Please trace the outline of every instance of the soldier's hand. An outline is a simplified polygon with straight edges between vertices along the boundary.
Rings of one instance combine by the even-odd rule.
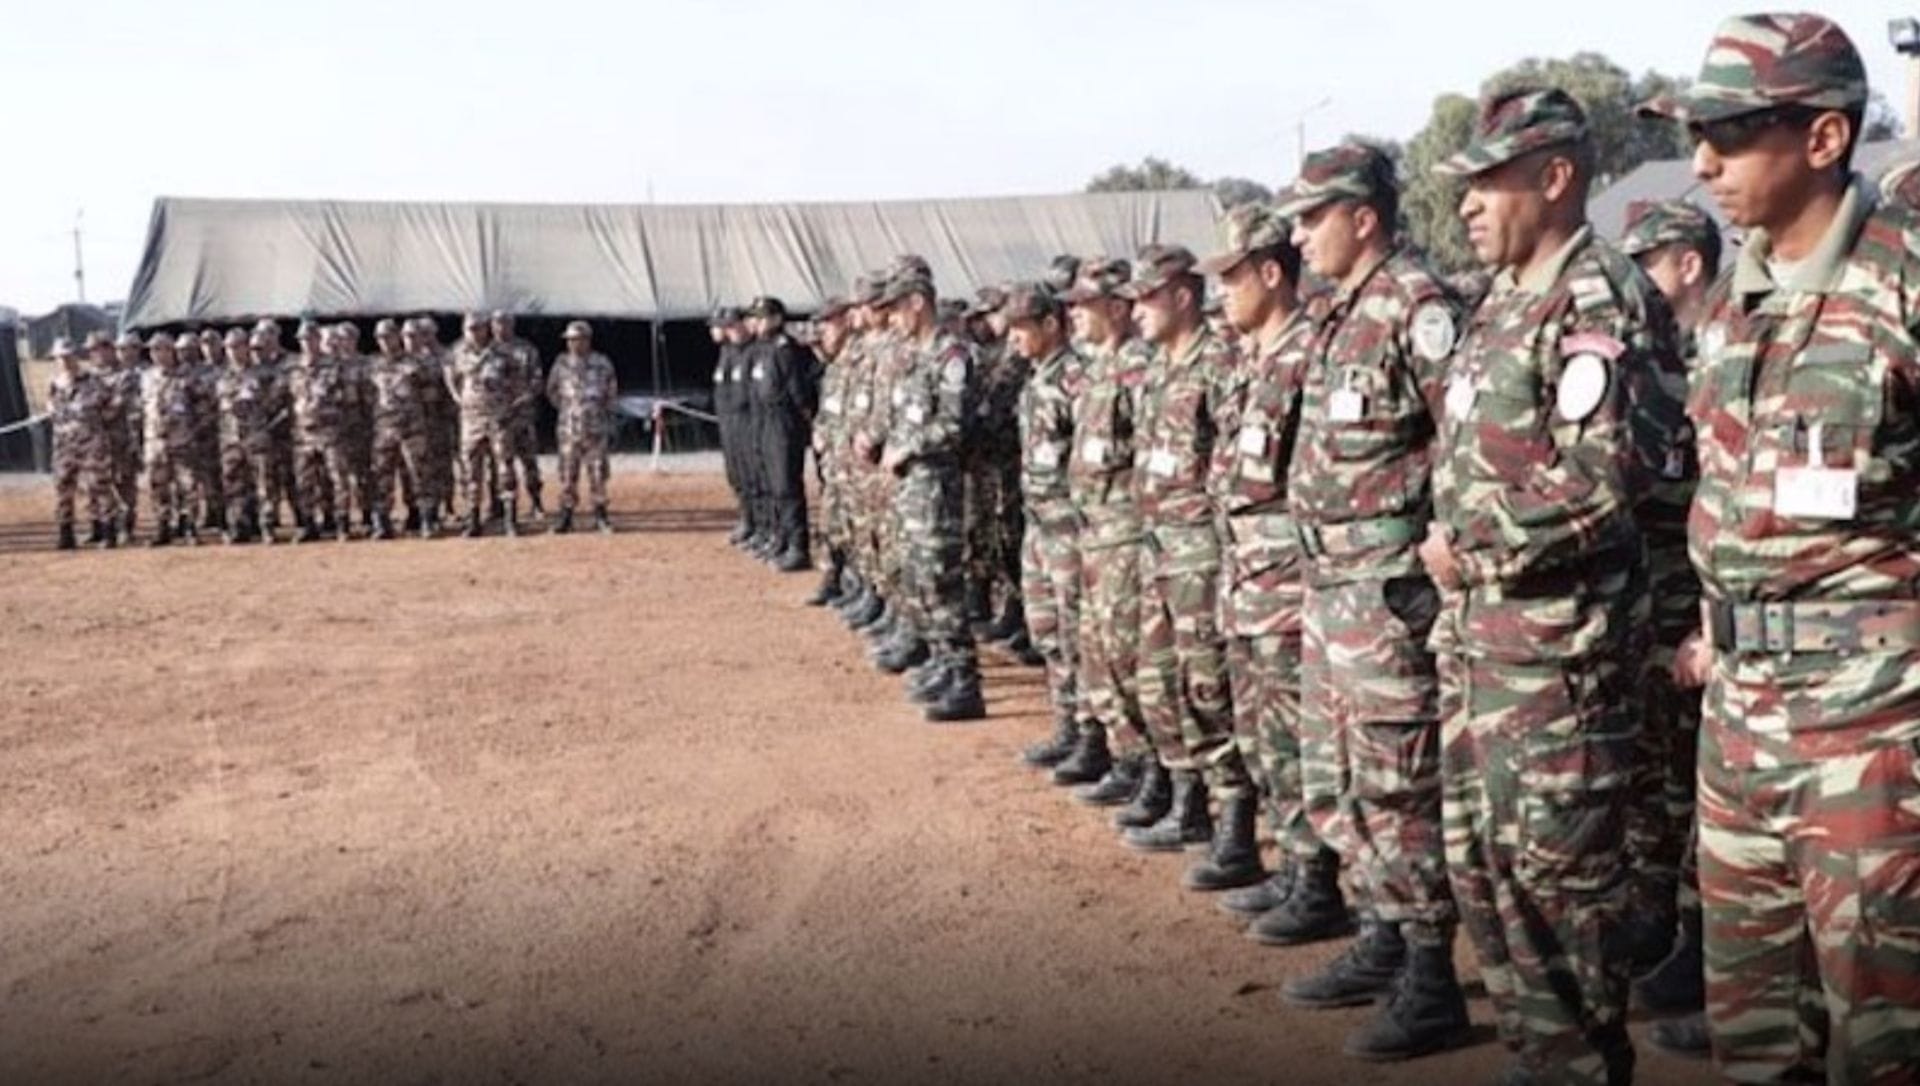
[[[1426,536],[1418,550],[1418,556],[1432,579],[1444,590],[1456,591],[1462,587],[1457,561],[1450,545],[1450,529],[1443,524],[1431,523]]]
[[[1694,690],[1704,687],[1714,663],[1713,647],[1701,631],[1695,631],[1679,646],[1671,670],[1672,677],[1676,686],[1683,690]]]
[[[891,474],[900,475],[906,463],[906,458],[902,450],[895,448],[886,451],[880,465]]]

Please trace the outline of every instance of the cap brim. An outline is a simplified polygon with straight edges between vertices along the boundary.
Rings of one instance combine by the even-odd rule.
[[[1203,275],[1219,276],[1244,262],[1250,254],[1234,252],[1228,252],[1211,255],[1198,261],[1195,266],[1196,270]]]
[[[1781,104],[1774,101],[1734,100],[1682,94],[1675,96],[1661,96],[1636,106],[1636,114],[1643,118],[1672,120],[1684,124],[1711,123],[1765,110]]]
[[[1273,213],[1282,218],[1297,221],[1301,216],[1309,214],[1342,198],[1342,194],[1328,192],[1302,195],[1282,194],[1272,205]]]

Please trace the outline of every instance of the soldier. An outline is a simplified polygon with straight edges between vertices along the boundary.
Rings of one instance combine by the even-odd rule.
[[[821,484],[825,560],[821,584],[805,603],[812,607],[835,606],[847,597],[847,585],[853,573],[851,566],[853,534],[846,423],[848,410],[850,368],[847,362],[852,308],[844,298],[828,298],[813,318],[816,340],[813,346],[822,375],[818,413],[813,427],[812,446]]]
[[[1004,600],[999,616],[978,632],[989,641],[1010,641],[1027,633],[1021,585],[1023,524],[1016,408],[1032,363],[1008,349],[1006,321],[998,306],[1005,302],[1006,291],[988,286],[977,292],[969,327],[978,355],[966,458],[968,541],[969,609],[977,624],[992,617],[995,597]],[[1070,727],[1065,737],[1069,750],[1073,739]]]
[[[1075,800],[1094,806],[1124,806],[1115,819],[1115,829],[1152,825],[1166,812],[1170,785],[1167,771],[1154,754],[1139,700],[1140,579],[1143,560],[1143,528],[1137,498],[1136,428],[1153,352],[1132,334],[1131,303],[1119,293],[1132,276],[1125,260],[1090,260],[1079,265],[1080,279],[1062,294],[1087,367],[1073,411],[1077,429],[1067,468],[1070,495],[1080,522],[1079,545],[1082,579],[1079,686],[1089,714],[1106,727],[1110,769],[1097,781],[1075,790]]]
[[[804,469],[812,422],[817,409],[818,383],[810,354],[785,333],[786,310],[779,298],[764,296],[755,300],[748,311],[748,327],[755,340],[749,350],[748,393],[757,422],[755,426],[761,479],[767,491],[764,506],[770,521],[767,560],[782,572],[799,572],[812,568]]]
[[[356,486],[363,524],[369,537],[375,534],[372,478],[373,470],[374,391],[371,384],[370,361],[360,350],[361,334],[357,325],[350,321],[337,324],[332,328],[331,348],[352,392],[345,434],[348,467]]]
[[[867,426],[855,443],[860,456],[880,469],[872,473],[871,512],[883,597],[888,602],[878,617],[860,631],[869,639],[871,661],[878,670],[896,675],[917,667],[938,671],[945,664],[932,660],[926,638],[928,617],[922,608],[930,593],[909,580],[913,544],[905,524],[904,481],[882,462],[891,433],[922,425],[931,415],[923,403],[918,421],[906,419],[906,405],[914,390],[908,385],[918,352],[907,336],[884,293],[897,281],[931,282],[931,270],[924,259],[914,254],[901,254],[891,264],[873,308],[889,329],[877,342]],[[929,332],[934,331],[934,300],[928,299],[926,322]],[[916,500],[923,501],[935,487],[924,483]]]
[[[120,474],[125,456],[126,427],[121,375],[118,370],[113,337],[102,330],[87,334],[85,341],[86,360],[85,368],[107,388],[109,401],[106,431],[102,437],[109,487],[115,498],[109,507],[112,515],[103,521],[96,521],[92,529],[108,533],[116,546],[124,512],[118,503],[121,490]],[[107,544],[107,536],[97,536],[91,532],[85,541],[88,545],[103,546]]]
[[[557,359],[547,379],[546,394],[557,414],[562,492],[559,517],[553,531],[561,535],[571,531],[574,511],[578,501],[578,481],[583,464],[588,476],[596,529],[604,534],[613,532],[608,514],[609,436],[613,407],[618,395],[618,379],[612,362],[591,348],[591,327],[584,321],[571,321],[564,331],[565,352]]]
[[[1201,312],[1205,286],[1185,248],[1154,245],[1142,250],[1124,294],[1133,301],[1135,321],[1156,353],[1138,424],[1137,442],[1144,455],[1139,499],[1145,530],[1140,698],[1150,732],[1173,777],[1171,802],[1164,816],[1153,825],[1125,830],[1124,843],[1139,851],[1173,851],[1210,842],[1215,831],[1207,800],[1212,792],[1229,827],[1249,826],[1257,798],[1234,739],[1225,639],[1218,617],[1222,550],[1217,513],[1208,476],[1237,361],[1230,349],[1206,330]],[[1235,874],[1240,881],[1260,876],[1243,868]]]
[[[882,492],[882,475],[860,445],[878,407],[875,395],[875,376],[887,337],[883,315],[875,307],[885,275],[877,272],[856,278],[851,286],[849,322],[852,332],[841,363],[845,368],[845,417],[841,442],[846,469],[849,516],[853,541],[850,558],[856,573],[856,592],[837,609],[848,626],[857,631],[880,620],[888,611],[879,535],[884,519],[877,496]]]
[[[1291,240],[1291,225],[1267,207],[1247,203],[1228,214],[1225,249],[1201,262],[1198,269],[1219,281],[1223,315],[1241,334],[1247,350],[1228,399],[1235,412],[1221,432],[1210,473],[1218,480],[1227,547],[1221,585],[1230,664],[1235,738],[1243,760],[1256,774],[1282,865],[1276,873],[1223,897],[1221,907],[1233,915],[1256,916],[1286,902],[1299,866],[1314,861],[1325,848],[1306,818],[1300,780],[1301,554],[1288,508],[1287,487],[1312,326],[1298,298],[1300,255]],[[1212,889],[1215,882],[1247,883],[1261,872],[1251,805],[1233,808],[1246,823],[1217,834],[1211,862],[1189,870],[1188,883],[1198,889]]]
[[[277,320],[262,317],[253,327],[250,342],[256,365],[279,388],[279,406],[269,419],[271,437],[270,452],[273,468],[273,505],[260,511],[262,537],[273,537],[279,528],[279,505],[284,499],[296,525],[302,520],[298,481],[294,468],[294,417],[289,391],[290,360],[282,344],[282,331]]]
[[[156,547],[170,545],[178,533],[191,542],[198,543],[191,502],[198,488],[193,460],[197,453],[199,421],[208,414],[200,401],[199,386],[193,375],[183,368],[173,338],[157,332],[147,342],[151,365],[142,376],[143,458],[148,481],[149,499],[158,525],[149,545]]]
[[[278,506],[277,485],[273,470],[273,418],[286,408],[283,388],[275,375],[261,366],[254,354],[246,330],[232,329],[223,339],[226,362],[216,388],[220,420],[219,431],[222,473],[222,493],[226,506],[224,539],[230,545],[257,539],[271,544],[275,540],[264,519]]]
[[[1708,1056],[1696,854],[1693,842],[1700,705],[1699,682],[1675,672],[1679,648],[1699,627],[1700,585],[1687,551],[1686,524],[1697,480],[1694,431],[1683,416],[1670,420],[1669,449],[1643,518],[1653,602],[1653,642],[1645,684],[1647,709],[1641,731],[1641,799],[1631,809],[1627,845],[1634,871],[1628,941],[1638,972],[1647,972],[1649,957],[1659,966],[1635,984],[1634,995],[1650,1012],[1685,1015],[1682,1020],[1658,1022],[1649,1037],[1660,1048],[1701,1057]],[[1682,362],[1690,371],[1694,362],[1697,326],[1711,285],[1719,276],[1721,243],[1719,228],[1705,212],[1682,200],[1632,205],[1620,250],[1634,259],[1667,299],[1679,326]],[[1667,402],[1685,402],[1684,374],[1655,374],[1671,381]],[[1660,421],[1643,411],[1635,416],[1636,427]],[[1657,957],[1670,943],[1674,952],[1663,961]]]
[[[440,502],[431,470],[429,436],[431,425],[430,397],[436,389],[444,391],[443,376],[429,371],[426,362],[417,350],[408,350],[400,323],[388,317],[377,322],[374,329],[377,350],[367,371],[372,429],[371,472],[369,479],[371,537],[388,541],[398,536],[391,516],[396,489],[408,511],[404,525],[428,539],[437,531]]]
[[[1446,857],[1451,880],[1506,1042],[1530,1080],[1605,1083],[1629,1082],[1634,1056],[1625,1025],[1629,961],[1619,944],[1625,812],[1633,796],[1641,642],[1648,613],[1645,557],[1636,514],[1647,485],[1647,460],[1628,414],[1650,408],[1637,380],[1678,362],[1672,319],[1660,294],[1631,261],[1594,235],[1585,218],[1593,162],[1585,113],[1564,91],[1518,89],[1484,101],[1468,148],[1440,165],[1441,173],[1468,180],[1460,211],[1478,257],[1496,273],[1491,291],[1472,316],[1449,369],[1433,477],[1434,517],[1418,553],[1445,597],[1433,633],[1443,684]]]
[[[55,518],[58,550],[74,550],[77,544],[73,522],[76,495],[84,484],[91,526],[91,540],[107,547],[117,537],[112,452],[115,426],[119,425],[115,391],[105,378],[87,369],[71,341],[62,336],[52,345],[57,371],[50,383],[47,402],[52,441],[52,459],[56,498]]]
[[[476,312],[465,319],[465,336],[455,348],[445,379],[460,412],[460,446],[466,492],[466,524],[462,535],[477,539],[483,532],[483,485],[489,477],[489,465],[497,478],[495,498],[501,503],[504,533],[517,537],[515,437],[518,419],[511,409],[519,390],[516,360],[493,342],[488,318]]]
[[[919,268],[906,269],[888,283],[878,305],[885,309],[905,360],[893,389],[894,411],[881,446],[881,468],[900,480],[895,498],[902,544],[902,585],[913,598],[913,612],[927,651],[930,669],[951,673],[942,681],[939,698],[926,706],[925,719],[936,722],[981,719],[985,714],[974,643],[965,613],[964,574],[961,565],[963,496],[958,461],[965,418],[965,396],[972,359],[969,345],[936,327],[935,290],[931,277],[919,274]]]
[[[189,467],[194,483],[192,504],[183,512],[201,528],[223,527],[224,508],[220,508],[217,398],[218,366],[209,362],[196,333],[183,333],[175,338],[174,345],[181,370],[193,383],[195,412]],[[186,525],[178,525],[176,533],[186,535]]]
[[[1920,1083],[1920,991],[1914,957],[1920,938],[1920,568],[1913,528],[1920,511],[1913,389],[1920,384],[1920,222],[1906,205],[1876,206],[1873,188],[1852,172],[1852,154],[1870,95],[1863,60],[1843,31],[1825,17],[1798,14],[1736,16],[1719,27],[1696,80],[1676,99],[1653,107],[1687,125],[1696,142],[1692,167],[1745,240],[1734,267],[1711,290],[1701,323],[1688,410],[1697,429],[1700,478],[1689,524],[1692,557],[1703,582],[1705,629],[1680,650],[1677,672],[1706,679],[1699,770],[1699,886],[1703,903],[1707,1017],[1718,1071],[1742,1082]]]
[[[539,350],[528,341],[516,336],[514,316],[504,311],[495,311],[490,317],[494,339],[515,358],[523,388],[516,396],[514,414],[518,423],[515,439],[522,479],[527,493],[530,516],[536,521],[544,521],[543,487],[538,460],[538,402],[547,387]]]
[[[298,334],[304,349],[291,366],[286,384],[295,422],[297,488],[305,517],[295,542],[312,542],[329,530],[342,542],[351,538],[351,512],[354,505],[364,505],[365,494],[356,494],[348,444],[353,415],[358,409],[357,383],[340,361],[345,348],[336,349],[334,337],[310,321],[302,321]]]
[[[710,322],[710,331],[720,346],[714,374],[715,405],[727,477],[739,508],[739,521],[728,540],[749,552],[760,547],[765,537],[764,510],[757,480],[758,464],[753,455],[754,437],[749,387],[751,365],[748,356],[749,335],[744,316],[737,307],[718,308]]]
[[[130,542],[137,525],[138,493],[144,454],[144,414],[141,388],[147,367],[143,353],[143,343],[134,332],[125,332],[114,342],[114,367],[112,384],[116,391],[117,408],[123,427],[122,439],[116,443],[115,483],[121,515],[120,532],[122,542]]]

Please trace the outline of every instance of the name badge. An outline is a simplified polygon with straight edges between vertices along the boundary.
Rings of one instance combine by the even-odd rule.
[[[1257,456],[1265,453],[1267,448],[1267,431],[1265,427],[1254,426],[1242,428],[1238,441],[1238,448],[1244,454]]]
[[[1054,442],[1043,442],[1034,448],[1032,456],[1032,462],[1036,467],[1047,468],[1056,468],[1060,461],[1060,449]]]
[[[921,406],[916,404],[906,408],[905,412],[905,416],[912,424],[921,424],[925,422],[926,418],[926,410]]]
[[[725,379],[725,372],[723,367],[717,366],[714,368],[712,380],[716,383],[722,383]]]
[[[1783,516],[1808,519],[1851,520],[1857,515],[1858,473],[1851,469],[1829,467],[1824,463],[1823,424],[1814,424],[1807,435],[1811,461],[1809,465],[1776,469],[1774,511]]]
[[[752,367],[751,375],[753,380],[757,381],[765,379],[765,368],[764,364],[757,364]]]
[[[906,391],[904,387],[895,387],[891,392],[891,401],[893,406],[898,407],[904,404],[906,400]]]
[[[1152,474],[1164,477],[1170,477],[1174,475],[1178,467],[1178,457],[1170,450],[1163,448],[1153,450],[1148,461],[1148,471]]]
[[[1464,375],[1452,377],[1449,382],[1444,403],[1447,414],[1450,418],[1462,418],[1471,412],[1477,397],[1477,391],[1472,380]]]
[[[855,406],[858,411],[864,412],[870,409],[872,402],[872,398],[869,392],[860,392],[855,399]]]
[[[824,413],[836,415],[840,413],[840,400],[836,397],[828,397],[822,401],[821,406]]]
[[[1366,402],[1365,396],[1357,390],[1349,388],[1341,388],[1333,391],[1329,399],[1329,417],[1331,421],[1343,423],[1359,422],[1364,418]]]
[[[1090,437],[1082,443],[1081,452],[1084,461],[1094,464],[1105,464],[1107,452],[1107,442],[1101,437]]]

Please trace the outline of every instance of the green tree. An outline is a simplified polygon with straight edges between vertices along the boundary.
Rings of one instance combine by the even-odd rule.
[[[1580,102],[1587,114],[1595,152],[1595,192],[1647,161],[1682,156],[1689,151],[1683,131],[1674,125],[1642,120],[1635,115],[1634,107],[1650,98],[1679,89],[1681,80],[1655,72],[1634,76],[1599,53],[1581,53],[1565,59],[1527,59],[1490,77],[1479,90],[1482,96],[1525,86],[1551,86],[1564,90]],[[1433,167],[1465,146],[1470,137],[1478,106],[1462,95],[1443,95],[1436,101],[1427,126],[1409,142],[1404,163],[1403,205],[1408,233],[1442,265],[1454,269],[1470,266],[1473,259],[1456,213],[1463,186],[1458,181],[1434,175]]]
[[[1148,156],[1137,167],[1119,163],[1091,179],[1086,186],[1086,192],[1150,191],[1201,188],[1205,186],[1204,182],[1192,172],[1156,157]]]

